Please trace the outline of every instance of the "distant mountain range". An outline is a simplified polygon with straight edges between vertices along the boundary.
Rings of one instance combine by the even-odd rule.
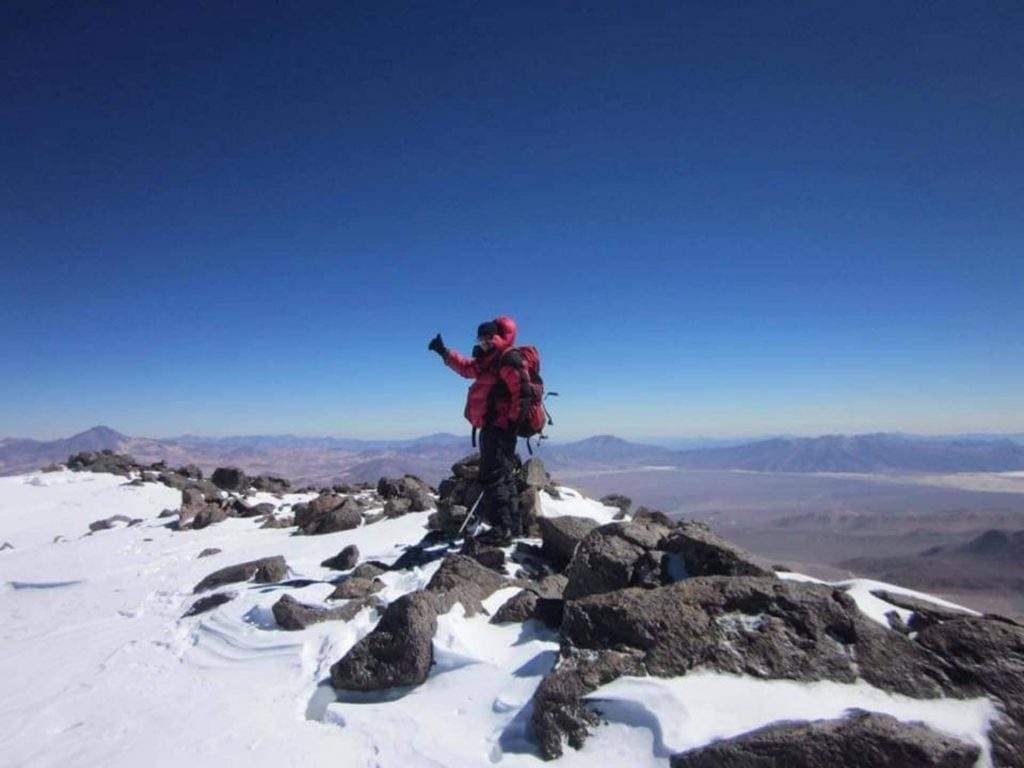
[[[140,461],[166,460],[171,465],[194,463],[208,470],[217,466],[235,465],[252,472],[284,473],[298,482],[373,480],[380,476],[412,472],[434,482],[447,474],[449,465],[472,450],[467,437],[441,433],[408,440],[360,440],[343,438],[276,435],[221,437],[182,436],[166,439],[130,437],[102,425],[70,437],[51,441],[12,438],[0,439],[0,475],[30,471],[52,462],[58,462],[79,451],[108,449],[130,454]],[[728,469],[767,472],[922,472],[1007,471],[1024,470],[1024,446],[1010,439],[986,439],[981,436],[942,439],[882,433],[852,436],[832,435],[810,438],[774,438],[737,445],[681,450],[627,441],[607,434],[572,442],[545,441],[537,452],[551,469],[580,471],[670,467],[690,469]]]

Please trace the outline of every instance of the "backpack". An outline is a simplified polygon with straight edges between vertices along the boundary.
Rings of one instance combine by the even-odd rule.
[[[543,380],[540,374],[540,352],[533,346],[515,347],[523,361],[524,375],[524,390],[521,396],[526,411],[525,416],[521,413],[517,432],[518,436],[527,439],[528,450],[532,455],[532,447],[528,439],[534,436],[544,439],[543,430],[547,425],[554,425],[544,403],[545,393]],[[558,393],[548,393],[554,396]]]

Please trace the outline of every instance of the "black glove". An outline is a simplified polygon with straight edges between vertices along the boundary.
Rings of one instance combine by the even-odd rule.
[[[431,341],[428,346],[428,349],[435,352],[440,355],[442,359],[446,358],[448,351],[443,342],[441,335],[437,334]]]

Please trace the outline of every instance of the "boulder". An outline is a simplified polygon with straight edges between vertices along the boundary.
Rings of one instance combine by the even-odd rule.
[[[221,553],[222,550],[218,548],[205,548],[198,554],[197,558],[202,558],[215,555]]]
[[[438,608],[440,613],[445,613],[458,602],[462,604],[469,617],[482,610],[481,602],[507,583],[505,579],[494,571],[482,565],[473,559],[464,555],[456,554],[447,556],[426,586],[425,590],[438,596]]]
[[[261,474],[252,480],[252,486],[255,490],[260,491],[277,494],[284,494],[290,490],[290,482],[286,479],[265,474]]]
[[[1024,766],[1024,627],[1011,621],[993,617],[961,616],[925,627],[916,636],[917,643],[943,660],[949,668],[961,691],[973,695],[988,695],[1002,702],[1006,716],[993,724],[990,734],[996,765]]]
[[[394,497],[387,500],[383,509],[384,516],[388,518],[393,518],[401,516],[410,511],[412,504],[411,500],[403,497]]]
[[[564,568],[571,560],[579,543],[592,531],[599,526],[591,517],[567,516],[543,517],[538,519],[542,541],[542,554],[549,559],[559,568]]]
[[[538,489],[543,488],[551,482],[551,478],[545,468],[543,463],[539,458],[533,457],[524,463],[522,469],[522,476],[526,485]]]
[[[904,723],[889,715],[864,712],[856,712],[845,719],[797,723],[792,722],[776,724],[674,756],[670,761],[671,768],[763,768],[769,766],[785,766],[789,768],[920,768],[972,768],[981,754],[978,747],[934,731],[919,723]]]
[[[741,548],[719,537],[706,524],[695,522],[684,522],[677,525],[659,547],[682,558],[679,564],[685,573],[677,574],[677,578],[688,576],[773,576],[774,572],[769,565],[758,562],[752,555]]]
[[[530,590],[524,589],[502,604],[489,622],[493,624],[512,623],[521,623],[531,619],[540,621],[555,630],[561,626],[564,607],[564,600],[540,597],[537,593]]]
[[[969,612],[940,605],[928,600],[884,590],[872,590],[871,594],[890,604],[913,612],[907,626],[908,631],[918,631],[937,623],[969,615]]]
[[[632,505],[632,499],[621,494],[610,494],[600,498],[600,502],[604,505],[617,508],[623,516],[628,513]]]
[[[398,480],[393,478],[381,477],[378,481],[376,488],[378,495],[385,500],[393,498],[401,495],[401,488]]]
[[[674,677],[698,668],[769,679],[822,680],[851,683],[861,678],[880,689],[918,698],[971,694],[955,683],[949,665],[921,645],[866,618],[844,591],[829,586],[758,577],[695,577],[654,589],[628,588],[566,601],[561,626],[562,658],[535,696],[534,724],[546,758],[559,755],[563,738],[581,744],[594,717],[579,701],[588,692],[621,674]]]
[[[196,585],[193,592],[197,593],[210,590],[226,584],[247,581],[251,579],[258,583],[272,583],[281,581],[287,573],[287,564],[282,556],[272,556],[226,567],[212,573],[207,576]]]
[[[233,592],[222,592],[198,598],[183,615],[182,618],[198,615],[209,611],[233,599],[237,594]]]
[[[369,561],[360,564],[355,567],[350,574],[351,578],[363,578],[371,580],[387,572],[387,567],[381,563]]]
[[[192,529],[202,529],[210,525],[224,521],[229,517],[233,516],[234,511],[233,507],[213,502],[208,502],[200,509],[196,513],[191,522]]]
[[[203,472],[196,464],[188,464],[188,465],[181,467],[177,470],[177,474],[186,478],[197,480],[203,480]],[[156,465],[154,465],[153,469],[157,469]]]
[[[451,467],[452,474],[456,480],[477,480],[479,476],[479,467],[480,457],[479,453],[475,452],[462,458]]]
[[[432,662],[432,641],[437,628],[437,600],[435,596],[423,591],[415,591],[399,598],[389,605],[374,630],[359,641],[330,670],[332,685],[339,690],[374,691],[399,686],[418,685],[426,679]]]
[[[356,545],[352,544],[346,546],[336,555],[321,562],[321,567],[329,568],[335,570],[345,571],[353,569],[359,561],[360,553]]]
[[[519,512],[522,522],[524,536],[531,538],[540,538],[542,533],[539,521],[542,514],[541,510],[540,493],[538,489],[533,487],[528,487],[519,493]]]
[[[359,602],[335,607],[326,607],[309,605],[301,602],[289,595],[285,594],[272,607],[272,611],[277,623],[282,629],[295,631],[304,629],[313,624],[328,621],[349,621],[365,606]]]
[[[308,535],[318,535],[356,528],[362,523],[362,515],[358,504],[350,497],[343,497],[331,495],[322,495],[307,504],[298,504],[293,507],[296,524]]]
[[[566,571],[568,582],[565,593],[567,600],[621,589],[631,586],[650,585],[652,581],[660,581],[662,552],[658,549],[669,530],[654,522],[623,522],[609,523],[594,529],[579,544]]]
[[[355,577],[349,577],[338,583],[333,592],[328,596],[326,600],[348,600],[365,598],[381,590],[384,585],[380,580]]]
[[[273,529],[288,528],[295,525],[294,518],[290,516],[277,517],[273,516],[268,516],[260,525],[260,529]]]
[[[248,505],[240,499],[235,499],[232,504],[233,510],[236,516],[244,518],[257,517],[268,515],[273,513],[275,509],[274,505],[267,502],[261,503],[251,506]]]
[[[215,469],[211,477],[211,481],[219,488],[223,490],[237,492],[243,492],[250,487],[250,480],[246,474],[240,469],[233,467],[223,467]]]

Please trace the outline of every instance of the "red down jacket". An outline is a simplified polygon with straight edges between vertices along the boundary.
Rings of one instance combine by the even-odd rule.
[[[523,367],[517,353],[505,355],[515,344],[517,328],[514,320],[507,316],[500,316],[494,320],[499,333],[492,338],[492,350],[482,358],[468,358],[453,350],[449,350],[445,358],[445,363],[463,377],[475,379],[469,388],[464,415],[474,427],[481,428],[489,423],[503,429],[516,425],[520,415],[520,399],[522,392]],[[519,366],[513,365],[518,360]]]

